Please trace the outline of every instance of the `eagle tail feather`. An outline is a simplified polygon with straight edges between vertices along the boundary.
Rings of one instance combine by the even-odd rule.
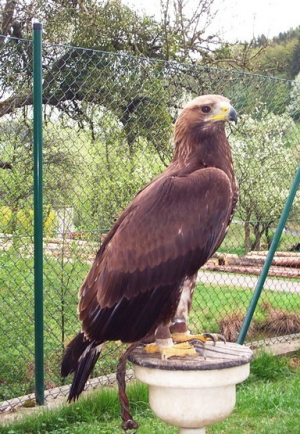
[[[84,338],[84,333],[79,333],[70,343],[67,347],[62,361],[61,372],[62,377],[65,377],[72,373],[74,373],[73,379],[67,400],[69,402],[76,401],[83,390],[88,379],[100,355],[103,344],[100,344],[94,341],[90,341]]]

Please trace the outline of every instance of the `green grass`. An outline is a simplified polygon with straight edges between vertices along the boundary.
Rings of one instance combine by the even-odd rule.
[[[242,384],[237,386],[237,403],[232,415],[222,422],[207,428],[207,434],[255,434],[259,433],[268,434],[298,433],[299,429],[298,413],[300,404],[299,388],[300,384],[300,353],[294,359],[277,357],[266,354],[262,354],[255,358],[251,365],[251,373],[249,379]],[[0,433],[5,434],[38,434],[42,433],[71,434],[81,433],[92,434],[98,432],[102,434],[122,434],[119,404],[116,391],[112,389],[105,389],[91,394],[72,405],[65,405],[55,410],[47,410],[31,416],[27,416],[24,420],[0,427]],[[138,434],[178,434],[178,428],[167,425],[154,417],[148,403],[148,395],[146,386],[136,383],[127,387],[133,416],[140,426]],[[293,369],[291,365],[291,359],[293,363]]]
[[[207,332],[219,332],[218,320],[234,313],[239,313],[245,315],[253,295],[253,290],[236,287],[230,287],[218,284],[209,285],[209,290],[207,285],[201,285],[199,284],[196,289],[193,304],[193,308],[190,314],[190,327],[193,332],[199,332],[199,330]],[[300,313],[300,294],[271,291],[264,291],[262,294],[255,312],[254,319],[257,323],[262,323],[265,319],[268,308],[278,309],[282,309],[287,312]]]
[[[0,328],[0,348],[5,350],[0,352],[0,399],[6,399],[32,392],[34,379],[34,301],[33,260],[25,258],[12,250],[8,252],[0,252],[0,301],[1,305]],[[44,303],[45,325],[45,371],[46,387],[53,387],[60,381],[59,374],[59,365],[63,350],[63,343],[72,337],[80,327],[76,316],[77,300],[77,292],[90,265],[77,262],[63,263],[59,260],[51,260],[47,258],[44,263]]]
[[[229,227],[228,231],[224,240],[218,250],[218,252],[223,253],[237,254],[237,255],[241,256],[245,254],[244,239],[244,228],[242,224],[240,224],[232,223]]]
[[[0,353],[0,400],[4,400],[32,392],[34,388],[34,320],[33,291],[33,261],[22,256],[13,249],[8,252],[0,252],[0,300],[2,307],[0,319],[0,347],[6,349]],[[74,249],[72,261],[65,262],[60,258],[52,259],[46,256],[44,265],[45,360],[45,380],[46,388],[51,388],[62,384],[59,373],[64,344],[75,335],[80,326],[76,316],[77,302],[77,292],[90,266],[75,257],[79,252]],[[210,332],[219,332],[218,320],[235,312],[239,312],[244,315],[252,297],[253,290],[221,285],[218,281],[218,275],[216,272],[216,283],[212,285],[198,285],[194,295],[193,308],[190,317],[190,327],[193,332],[205,331]],[[271,291],[265,291],[262,296],[255,313],[255,320],[262,322],[266,315],[265,305],[293,312],[300,313],[300,295]],[[111,342],[103,353],[102,361],[96,365],[95,376],[108,374],[116,371],[117,360],[122,348]]]
[[[272,434],[294,433],[299,432],[300,425],[297,415],[300,404],[299,388],[300,386],[300,356],[299,351],[296,360],[296,367],[292,368],[290,363],[291,359],[262,354],[253,361],[251,365],[251,373],[249,379],[244,383],[237,387],[237,404],[235,410],[229,418],[221,423],[209,428],[207,433],[230,434],[255,433]]]

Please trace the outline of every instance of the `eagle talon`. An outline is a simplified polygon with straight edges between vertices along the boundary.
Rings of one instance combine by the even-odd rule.
[[[225,345],[226,343],[226,339],[223,335],[219,334],[217,334],[218,340],[222,341]]]
[[[179,343],[176,343],[171,346],[165,347],[167,346],[160,346],[155,343],[149,344],[146,345],[142,350],[148,353],[160,353],[161,355],[162,360],[166,360],[171,357],[177,356],[178,357],[193,356],[197,356],[198,354],[194,346],[189,342],[183,342]]]
[[[184,342],[198,341],[203,343],[203,344],[208,341],[212,341],[215,345],[217,341],[221,341],[225,343],[226,343],[226,340],[224,336],[220,334],[216,333],[209,333],[195,334],[197,335],[186,333],[177,333],[172,335],[173,340],[175,343]]]
[[[203,333],[203,337],[205,338],[205,341],[212,341],[215,346],[217,341],[221,341],[225,343],[223,344],[226,344],[226,340],[224,336],[220,334],[216,333]]]
[[[204,342],[200,340],[191,340],[193,341],[189,341],[189,342],[194,348],[197,354],[202,356],[205,360],[206,359],[205,348],[205,342]]]

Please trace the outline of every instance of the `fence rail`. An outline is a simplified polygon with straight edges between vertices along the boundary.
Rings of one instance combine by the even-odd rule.
[[[172,155],[171,139],[173,123],[182,105],[197,94],[218,93],[228,96],[241,115],[238,126],[228,130],[229,140],[233,149],[235,168],[240,187],[240,200],[235,218],[219,251],[199,273],[197,289],[190,317],[191,331],[223,332],[229,340],[235,341],[238,335],[294,176],[300,157],[300,123],[293,113],[293,82],[267,77],[173,62],[165,62],[68,46],[43,44],[43,180],[44,342],[45,389],[66,390],[58,371],[64,346],[80,328],[76,315],[77,293],[98,247],[118,214],[142,186],[166,167]],[[2,410],[8,400],[34,392],[35,383],[34,335],[33,186],[33,119],[32,67],[33,41],[7,38],[1,46],[0,85],[0,296],[1,303],[0,334],[0,397]],[[293,339],[300,331],[300,200],[298,192],[256,310],[247,338],[247,342],[270,338],[274,341]],[[122,346],[110,342],[94,373],[94,377],[113,374]]]

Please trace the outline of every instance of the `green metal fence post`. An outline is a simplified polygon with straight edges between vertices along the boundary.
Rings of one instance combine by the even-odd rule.
[[[33,108],[34,117],[33,119],[34,155],[34,285],[35,339],[35,385],[36,401],[38,405],[44,405],[44,325],[43,302],[43,166],[42,117],[42,25],[37,22],[33,24]]]
[[[256,287],[249,307],[245,318],[239,335],[237,341],[238,344],[243,344],[249,327],[265,281],[281,236],[282,232],[284,228],[292,205],[297,191],[300,183],[300,165],[297,171],[291,188],[283,210],[276,230],[265,262],[256,285]]]

